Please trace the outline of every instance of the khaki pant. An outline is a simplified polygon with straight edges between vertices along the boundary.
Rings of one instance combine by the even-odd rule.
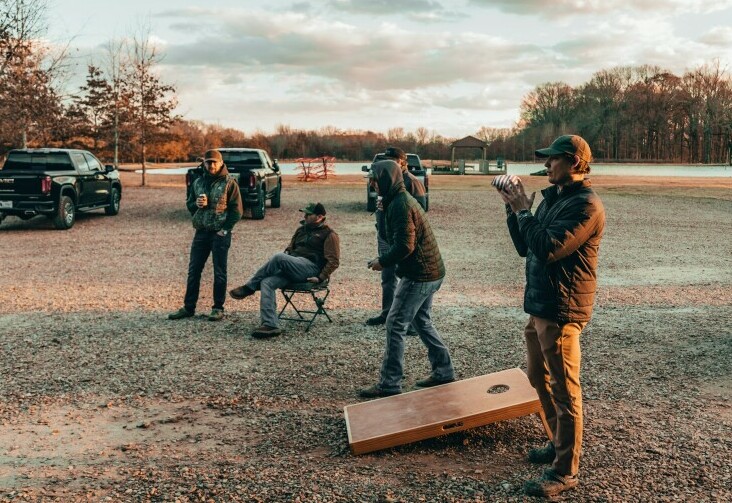
[[[582,439],[582,395],[579,375],[581,355],[579,336],[586,323],[570,323],[563,325],[551,320],[530,316],[525,329],[527,348],[528,378],[538,395],[552,433],[556,454],[552,467],[559,475],[572,476],[578,474]]]

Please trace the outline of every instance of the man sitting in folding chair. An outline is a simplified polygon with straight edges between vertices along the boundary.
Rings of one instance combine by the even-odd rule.
[[[276,291],[281,288],[288,304],[294,306],[290,300],[295,293],[305,291],[311,294],[316,303],[317,311],[311,312],[294,308],[302,320],[297,321],[309,321],[308,330],[314,318],[323,313],[328,317],[323,308],[324,298],[317,298],[315,293],[324,290],[328,292],[327,283],[332,273],[339,267],[340,247],[338,234],[325,223],[326,210],[321,203],[311,203],[299,211],[304,212],[304,218],[284,253],[278,253],[271,257],[243,286],[230,290],[229,294],[235,299],[243,299],[254,294],[257,290],[261,290],[260,299],[260,308],[261,326],[254,330],[251,337],[260,338],[270,338],[281,334],[276,302]],[[300,313],[313,313],[313,318],[305,319]],[[313,288],[308,290],[310,284]]]

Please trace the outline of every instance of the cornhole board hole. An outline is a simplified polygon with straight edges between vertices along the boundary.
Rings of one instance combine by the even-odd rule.
[[[526,375],[521,369],[515,368],[460,381],[348,406],[344,408],[349,444],[353,454],[362,454],[485,425],[499,421],[534,414],[538,414],[550,440],[551,435],[536,392],[530,384]]]

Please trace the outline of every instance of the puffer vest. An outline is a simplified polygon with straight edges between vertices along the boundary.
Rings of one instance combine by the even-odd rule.
[[[289,253],[294,256],[306,258],[321,268],[325,265],[324,247],[325,241],[331,233],[332,229],[324,223],[316,226],[311,226],[307,224],[302,224],[297,230],[292,239],[292,247]]]

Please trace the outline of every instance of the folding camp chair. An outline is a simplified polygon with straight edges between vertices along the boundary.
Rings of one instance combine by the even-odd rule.
[[[330,293],[328,281],[318,283],[311,283],[309,282],[289,284],[279,290],[285,299],[285,304],[278,315],[278,319],[307,323],[307,327],[305,331],[308,332],[312,324],[319,315],[323,315],[332,323],[331,319],[325,308],[325,303]],[[298,308],[292,300],[298,294],[305,294],[310,296],[315,304],[317,310],[310,310]],[[289,305],[297,316],[285,316],[284,314]]]

